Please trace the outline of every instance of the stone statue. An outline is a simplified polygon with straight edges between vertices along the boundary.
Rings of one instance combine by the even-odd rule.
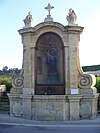
[[[33,19],[31,13],[31,11],[29,11],[27,16],[26,17],[23,21],[24,21],[25,27],[23,28],[31,27],[31,26]]]
[[[68,22],[68,25],[73,24],[77,23],[76,22],[77,16],[75,12],[74,13],[74,9],[73,11],[71,7],[69,10],[68,16],[67,14],[66,18]]]

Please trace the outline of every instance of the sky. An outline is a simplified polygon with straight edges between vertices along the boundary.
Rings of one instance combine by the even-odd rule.
[[[83,32],[80,37],[79,50],[80,62],[81,66],[96,65],[100,65],[100,0],[0,0],[0,51],[0,68],[1,70],[4,66],[8,66],[8,68],[22,68],[23,49],[23,45],[21,40],[21,36],[19,35],[18,30],[23,28],[24,24],[23,20],[26,16],[29,11],[31,11],[33,16],[33,27],[42,22],[44,22],[44,20],[48,13],[44,8],[45,7],[50,3],[54,8],[51,12],[54,22],[59,22],[65,26],[69,25],[66,19],[66,14],[67,16],[69,8],[73,9],[77,15],[77,19],[76,23],[80,26],[84,27],[84,28]]]

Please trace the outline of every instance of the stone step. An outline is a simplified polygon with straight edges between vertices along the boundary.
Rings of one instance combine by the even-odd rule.
[[[3,111],[1,112],[5,111],[3,112],[8,111],[6,112],[10,111],[10,106],[9,108],[7,107],[0,107],[0,112]]]
[[[3,105],[1,106],[0,104],[0,111],[9,111],[10,110],[10,106],[8,105]]]
[[[1,102],[9,102],[9,99],[5,98],[2,98],[0,101]]]
[[[7,92],[4,92],[0,97],[0,114],[8,114],[10,111],[10,107],[9,100],[7,94]]]
[[[0,114],[9,114],[11,112],[8,110],[0,110]]]
[[[0,101],[0,105],[9,105],[10,104],[9,101]]]
[[[5,102],[2,103],[1,101],[0,106],[1,107],[9,107],[10,106],[9,103],[3,103]]]

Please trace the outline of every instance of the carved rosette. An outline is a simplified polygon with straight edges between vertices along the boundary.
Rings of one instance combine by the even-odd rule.
[[[81,75],[81,77],[79,79],[79,88],[83,89],[87,89],[93,87],[95,85],[96,81],[96,79],[94,75],[90,74],[85,74]]]
[[[22,69],[21,73],[17,76],[13,76],[12,80],[12,84],[13,88],[18,89],[24,88],[23,87],[23,76],[24,70]]]

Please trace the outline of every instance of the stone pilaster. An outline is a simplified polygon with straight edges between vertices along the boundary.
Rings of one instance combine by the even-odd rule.
[[[31,60],[32,56],[31,58],[31,52],[30,45],[32,44],[31,29],[32,28],[25,28],[27,29],[23,29],[19,30],[19,34],[22,36],[23,50],[23,62],[24,76],[24,88],[31,88]]]
[[[69,91],[70,85],[69,72],[70,72],[69,69],[69,46],[66,46],[65,49],[65,92],[66,96],[68,94],[70,94],[70,89]]]
[[[80,115],[80,104],[79,106],[80,99],[83,97],[80,95],[70,95],[68,96],[69,102],[69,119],[72,120],[79,120],[80,118],[79,113]]]
[[[21,99],[19,94],[12,94],[8,93],[7,95],[8,95],[10,102],[10,116],[18,116],[19,117],[20,116],[21,117],[23,113],[22,110],[22,104]]]
[[[97,112],[98,114],[97,109],[97,102],[98,96],[99,94],[95,95],[94,94],[92,101],[92,112],[91,119],[93,119],[97,117]]]
[[[67,37],[69,38],[67,38],[69,46],[69,75],[68,73],[70,84],[69,82],[70,86],[70,89],[77,89],[78,87],[78,66],[79,60],[78,58],[79,54],[78,56],[79,52],[78,50],[79,48],[79,43],[80,33],[82,32],[83,28],[84,27],[74,26],[68,26],[66,27],[68,36]],[[71,91],[72,90],[69,90],[69,95]]]
[[[23,114],[23,118],[31,119],[32,115],[31,114],[31,101],[32,95],[23,95],[21,96],[22,100],[22,106]]]
[[[24,79],[23,85],[24,89],[27,88],[25,89],[30,88],[31,88],[31,94],[34,93],[34,89],[32,83],[33,78],[32,80],[32,73],[34,75],[32,72],[32,71],[34,68],[34,63],[33,65],[34,61],[32,61],[32,59],[35,60],[33,59],[34,55],[33,57],[34,53],[32,48],[35,46],[32,47],[32,38],[31,31],[32,33],[32,28],[25,28],[27,29],[23,29],[19,30],[19,34],[22,36],[23,50],[23,62],[24,76],[23,75]]]
[[[13,116],[13,103],[14,99],[13,101],[13,95],[12,97],[10,93],[6,94],[8,95],[10,103],[10,116]]]
[[[23,38],[22,36],[23,42],[23,47],[24,47],[23,51],[24,49],[23,54],[23,59],[24,73],[24,88],[28,88],[31,87],[31,78],[30,80],[31,76],[31,52],[30,47],[31,39],[31,35],[29,34],[25,34]]]
[[[34,96],[35,92],[35,48],[33,47],[31,48],[32,52],[32,93]]]

